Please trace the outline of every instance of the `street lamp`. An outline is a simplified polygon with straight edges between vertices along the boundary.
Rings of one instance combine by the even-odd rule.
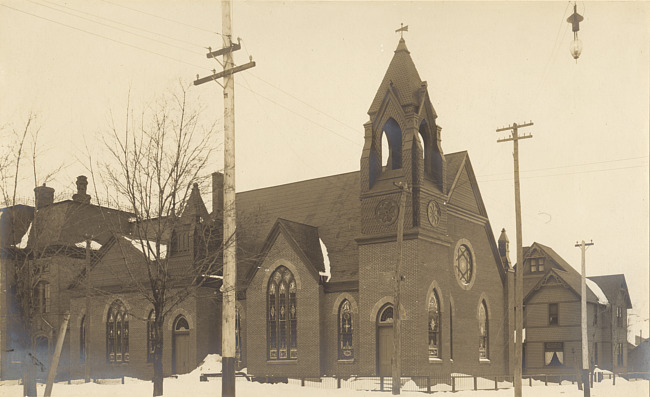
[[[578,5],[574,4],[574,13],[567,18],[567,22],[572,24],[572,30],[574,34],[574,39],[570,46],[570,52],[577,64],[577,60],[581,54],[582,50],[582,42],[578,39],[579,23],[585,19],[581,15],[577,13],[577,6]]]

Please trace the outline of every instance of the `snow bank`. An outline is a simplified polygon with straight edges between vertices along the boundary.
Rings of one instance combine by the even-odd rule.
[[[155,260],[155,241],[137,239],[133,239],[127,236],[124,236],[125,239],[131,242],[131,243],[137,250],[141,252],[147,256],[149,260]],[[165,259],[167,255],[167,245],[160,243],[160,259]],[[147,252],[145,253],[143,250],[143,243]]]
[[[324,266],[325,270],[324,272],[319,272],[319,275],[327,277],[326,282],[330,281],[331,275],[331,268],[328,251],[322,239],[319,238],[320,245],[324,262]]]
[[[93,240],[90,240],[90,249],[93,250],[97,250],[101,249],[102,245],[97,242]],[[81,248],[86,248],[86,242],[84,241],[80,241],[82,242],[75,243],[75,246]]]
[[[592,280],[586,278],[586,284],[589,289],[596,295],[598,299],[598,303],[604,305],[608,305],[609,303],[607,298],[600,287]]]
[[[19,248],[23,249],[27,247],[28,240],[32,225],[31,221],[26,232],[22,237],[20,242],[18,243],[17,248]]]

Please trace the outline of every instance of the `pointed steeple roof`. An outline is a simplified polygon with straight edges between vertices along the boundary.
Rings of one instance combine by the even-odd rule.
[[[189,197],[185,208],[181,217],[182,223],[192,223],[201,218],[205,220],[209,220],[209,214],[205,205],[202,199],[199,191],[198,184],[194,183]]]
[[[396,49],[393,57],[374,99],[368,111],[369,116],[376,113],[380,108],[389,88],[397,95],[401,106],[412,105],[419,105],[419,98],[418,93],[421,87],[422,82],[403,38],[401,38]]]

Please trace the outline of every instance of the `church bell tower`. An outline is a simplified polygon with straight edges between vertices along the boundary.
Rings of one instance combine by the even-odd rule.
[[[396,184],[405,181],[411,192],[407,197],[404,228],[424,227],[438,233],[445,233],[444,199],[447,187],[445,160],[441,146],[441,129],[436,122],[437,116],[430,99],[426,82],[421,80],[403,38],[401,38],[384,77],[368,111],[369,120],[365,125],[365,141],[360,165],[361,171],[361,231],[364,236],[394,234],[397,229],[396,223],[399,210],[399,197],[401,190]]]

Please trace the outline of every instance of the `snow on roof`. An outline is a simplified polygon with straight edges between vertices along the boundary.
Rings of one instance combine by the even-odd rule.
[[[325,271],[323,272],[319,272],[319,275],[327,277],[326,282],[330,281],[331,275],[331,269],[328,251],[323,241],[319,238],[320,245],[322,253],[324,264]]]
[[[93,250],[97,250],[101,249],[102,245],[97,242],[93,240],[90,240],[90,249]],[[75,243],[75,246],[80,248],[84,248],[86,247],[86,243],[85,241],[81,241],[77,243]]]
[[[19,248],[23,249],[27,247],[29,236],[31,229],[32,224],[30,221],[30,223],[27,230],[23,236],[22,236],[21,240],[17,246],[17,248]]]
[[[603,292],[601,288],[594,281],[587,278],[586,279],[586,283],[588,288],[596,295],[598,299],[598,303],[603,305],[607,305],[610,303],[609,302],[606,296]]]
[[[155,260],[155,241],[137,239],[133,239],[127,236],[122,236],[126,239],[131,242],[134,247],[147,256],[149,260]],[[167,245],[160,243],[160,259],[165,259],[167,254]],[[147,252],[145,253],[143,250],[143,244]]]

